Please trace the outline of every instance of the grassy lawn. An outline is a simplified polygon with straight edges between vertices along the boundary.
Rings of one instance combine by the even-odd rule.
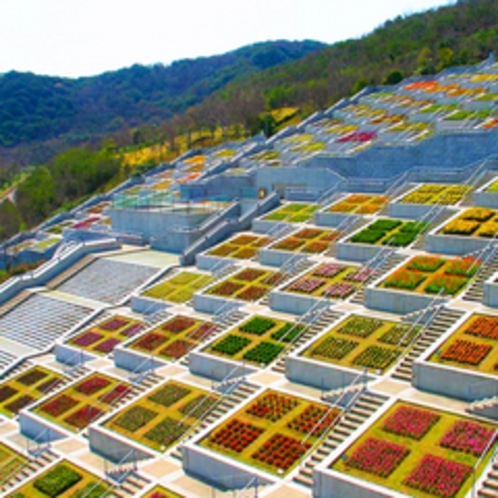
[[[64,377],[62,375],[39,366],[28,368],[18,375],[7,381],[0,383],[0,412],[8,417],[12,417],[16,415],[19,410],[45,396],[49,391],[54,389],[61,381]]]
[[[471,475],[467,475],[462,484],[454,495],[435,494],[408,486],[405,481],[418,465],[423,457],[428,454],[456,463],[472,467],[479,458],[469,450],[465,451],[441,446],[440,442],[458,422],[472,420],[465,417],[402,402],[398,402],[368,430],[357,439],[332,465],[332,469],[372,482],[411,496],[423,497],[446,496],[453,496],[457,498],[463,498],[470,489],[472,481]],[[380,476],[373,467],[361,469],[354,465],[356,459],[352,456],[365,442],[372,438],[400,446],[409,452],[391,471],[387,470],[388,475]],[[390,417],[395,416],[391,421],[390,427],[418,430],[422,427],[422,416],[405,416],[403,421],[398,411],[402,408],[415,409],[420,415],[420,411],[436,420],[418,440],[413,437],[407,432],[401,433],[388,432],[385,427]],[[492,432],[497,427],[491,424],[479,422],[481,429]],[[482,471],[491,456],[492,452],[488,452],[487,458],[483,460],[478,473]],[[440,474],[440,478],[446,481],[445,485],[449,485],[448,475]],[[470,438],[469,447],[473,444]],[[397,417],[398,423],[393,422]]]
[[[484,373],[498,375],[498,317],[488,315],[474,314],[449,337],[436,353],[431,356],[430,361],[439,364],[460,368],[468,369]]]
[[[466,194],[472,190],[471,186],[436,184],[424,184],[406,195],[399,201],[400,203],[423,204],[435,204],[454,205],[461,201]]]
[[[403,350],[419,330],[415,329],[408,334],[410,329],[409,325],[357,315],[352,315],[335,327],[324,336],[312,344],[304,351],[303,356],[328,363],[359,369],[367,368],[370,372],[385,371],[391,367]],[[401,341],[401,347],[397,346]]]
[[[201,418],[213,408],[219,398],[217,394],[211,394],[204,390],[174,381],[169,381],[148,395],[136,401],[123,410],[113,416],[104,426],[109,429],[158,451],[164,451],[171,446],[180,438]]]

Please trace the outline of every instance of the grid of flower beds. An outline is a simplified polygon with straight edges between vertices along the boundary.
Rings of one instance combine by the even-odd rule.
[[[25,461],[26,461],[24,457],[4,444],[0,443],[0,474],[1,482],[4,482],[18,473]]]
[[[374,214],[380,211],[388,201],[388,197],[384,196],[357,194],[353,194],[334,204],[326,210],[329,212],[362,214],[369,215]]]
[[[487,447],[494,436],[495,427],[490,424],[479,422],[457,415],[401,402],[398,402],[332,464],[333,469],[359,478],[368,480],[410,496],[454,498],[463,498],[471,487],[473,467]],[[483,469],[487,459],[485,458],[478,471]]]
[[[209,275],[190,271],[182,271],[174,276],[148,289],[140,295],[142,296],[167,301],[174,303],[184,303],[190,300],[195,292],[204,288],[213,282],[213,278]]]
[[[396,247],[405,247],[410,245],[427,226],[427,223],[412,221],[405,221],[393,219],[382,218],[377,220],[366,227],[349,238],[347,242],[374,245],[388,245]]]
[[[136,335],[144,329],[145,325],[138,320],[122,316],[115,316],[110,318],[71,338],[67,343],[80,349],[101,355],[110,354],[116,346]]]
[[[166,322],[141,336],[127,346],[128,348],[170,360],[176,360],[181,358],[197,345],[203,342],[217,330],[217,326],[213,323],[194,318],[179,315],[174,317]]]
[[[451,336],[439,349],[435,354],[431,356],[430,361],[445,365],[449,365],[460,368],[475,370],[485,373],[498,375],[498,317],[487,315],[476,314],[472,316],[461,326]]]
[[[132,393],[132,389],[129,384],[121,382],[114,378],[97,373],[93,373],[77,383],[59,392],[34,408],[33,412],[71,431],[78,431],[82,430],[105,414],[120,400]]]
[[[41,398],[60,384],[64,377],[57,373],[42,367],[36,366],[24,371],[20,374],[0,384],[0,412],[9,417],[13,417],[23,408]]]
[[[326,432],[340,413],[334,410],[329,411],[329,407],[325,405],[275,391],[267,390],[247,406],[225,421],[200,442],[201,445],[248,464],[275,474],[283,474],[289,472],[300,460],[318,439]]]
[[[303,276],[299,278],[284,289],[287,292],[302,294],[309,296],[322,297],[326,297],[334,299],[346,299],[360,289],[372,276],[374,271],[366,267],[350,266],[332,263],[328,263],[321,265]]]
[[[291,223],[300,223],[308,221],[318,209],[319,205],[313,204],[291,203],[277,209],[266,216],[262,219],[269,221],[279,221]]]
[[[421,185],[421,186],[410,192],[400,200],[398,202],[402,203],[421,204],[435,204],[454,205],[459,203],[463,198],[472,188],[468,186],[460,185],[430,184]]]
[[[400,354],[411,342],[419,332],[418,328],[390,321],[356,315],[352,315],[310,346],[304,351],[303,356],[321,361],[358,369],[366,368],[371,371],[384,371],[393,365]]]
[[[184,496],[167,489],[162,486],[157,486],[152,489],[152,490],[148,492],[143,495],[142,494],[143,498],[185,498]]]
[[[216,394],[211,394],[201,389],[174,381],[169,381],[148,395],[136,401],[104,423],[104,426],[133,440],[158,451],[164,451],[171,446],[180,438],[200,419],[209,413],[217,403],[219,398]]]
[[[481,237],[495,237],[498,232],[498,211],[486,208],[469,208],[445,225],[439,233],[443,234],[464,236]]]
[[[268,245],[271,241],[270,237],[244,234],[236,237],[222,244],[207,252],[207,254],[212,256],[227,257],[238,259],[249,259],[254,257],[260,248]]]
[[[110,490],[109,486],[98,477],[66,460],[58,463],[19,488],[14,492],[8,495],[9,498],[67,498],[72,497],[76,498],[105,496]]]
[[[474,274],[480,269],[480,261],[470,257],[447,259],[436,256],[417,256],[388,276],[379,286],[390,289],[430,294],[437,294],[442,291],[447,295],[455,295],[465,288]]]
[[[234,299],[251,302],[257,301],[267,295],[271,289],[280,284],[285,277],[282,273],[266,270],[254,268],[247,268],[233,275],[207,290],[206,293],[210,295]]]
[[[277,319],[263,316],[254,316],[239,326],[229,331],[218,339],[207,348],[206,352],[236,360],[241,360],[258,365],[269,365],[284,349],[286,344],[294,341],[305,331],[303,326]]]
[[[292,252],[299,252],[311,254],[318,254],[324,252],[329,248],[331,243],[336,240],[338,234],[336,231],[328,230],[324,230],[313,228],[305,228],[273,244],[269,249],[289,251]]]

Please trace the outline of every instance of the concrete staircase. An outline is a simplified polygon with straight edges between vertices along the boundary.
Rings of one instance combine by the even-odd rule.
[[[272,368],[273,371],[280,373],[285,373],[285,359],[288,354],[320,333],[321,331],[332,323],[337,321],[342,315],[342,313],[328,309],[320,316],[320,318],[306,329],[304,333],[297,339],[297,341],[290,345],[286,351],[286,354],[280,357]]]
[[[402,381],[411,382],[412,376],[412,369],[414,361],[418,358],[452,326],[455,322],[461,318],[465,312],[460,310],[455,310],[446,308],[442,308],[429,325],[419,336],[414,343],[412,348],[396,368],[392,375],[393,378]]]
[[[466,409],[467,412],[478,416],[485,417],[493,419],[498,420],[498,393],[497,395],[477,400],[471,403]]]
[[[152,482],[135,471],[129,474],[115,489],[113,489],[109,495],[105,495],[111,498],[130,498],[135,497],[140,495],[142,490]]]
[[[495,456],[490,468],[480,488],[477,493],[478,498],[498,498],[498,456]]]
[[[223,416],[228,412],[245,401],[249,397],[255,393],[260,387],[243,380],[230,394],[223,397],[219,403],[207,415],[191,433],[187,437],[183,439],[182,443],[186,442],[208,427],[214,424]],[[183,456],[180,448],[181,444],[179,443],[171,453],[171,456],[179,460],[182,460]]]
[[[6,302],[0,307],[0,317],[6,314],[26,299],[32,295],[28,290],[23,290]]]
[[[321,444],[302,465],[299,471],[293,479],[296,482],[309,488],[313,486],[313,469],[327,457],[355,431],[382,407],[389,397],[368,391],[361,394],[348,411],[342,414],[339,420]]]
[[[55,463],[55,462],[61,458],[49,449],[44,449],[36,458],[30,458],[16,469],[11,476],[7,476],[7,481],[0,480],[2,484],[0,488],[1,495],[4,496],[15,486],[16,486],[22,482],[30,479],[38,472]]]
[[[474,280],[472,284],[462,297],[463,300],[470,301],[474,301],[481,302],[484,296],[483,284],[490,276],[498,270],[498,254],[495,254],[488,263],[484,265],[478,273]]]

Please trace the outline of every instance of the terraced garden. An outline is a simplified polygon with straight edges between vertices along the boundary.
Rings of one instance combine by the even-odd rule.
[[[201,441],[200,445],[252,466],[257,467],[274,474],[283,475],[292,470],[317,440],[326,433],[339,414],[336,410],[329,411],[327,405],[271,390],[267,390],[257,398],[220,425]]]
[[[270,249],[293,252],[297,252],[309,254],[319,254],[324,252],[330,247],[331,243],[337,239],[338,233],[332,230],[325,230],[314,228],[304,228],[270,246]]]
[[[473,467],[477,462],[493,437],[496,426],[489,423],[475,421],[459,415],[421,406],[398,402],[357,439],[330,467],[334,470],[369,481],[410,496],[454,498],[463,498],[469,492],[472,482]],[[479,467],[477,476],[491,456],[490,450]]]
[[[105,427],[143,445],[162,452],[171,446],[202,418],[212,410],[219,399],[219,395],[179,382],[170,380],[146,396],[137,400],[104,423]]]

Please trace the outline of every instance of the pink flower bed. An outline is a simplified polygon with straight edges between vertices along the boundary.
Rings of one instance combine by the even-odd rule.
[[[143,324],[133,324],[122,331],[121,330],[121,335],[128,337],[132,337],[140,332],[146,328]]]
[[[312,293],[320,287],[325,284],[326,284],[326,280],[310,277],[305,277],[298,280],[289,286],[289,290],[297,292],[308,293]]]
[[[107,331],[116,331],[121,328],[127,325],[129,322],[128,320],[120,318],[113,318],[101,325],[100,326],[101,329]]]
[[[357,283],[365,283],[375,274],[375,270],[373,270],[369,268],[361,268],[357,270],[348,274],[345,278],[345,280],[346,280]]]
[[[85,347],[90,345],[94,343],[103,338],[103,335],[95,332],[90,331],[90,332],[85,333],[78,337],[72,341],[73,344],[78,346]]]
[[[404,446],[374,438],[369,438],[353,453],[353,455],[346,460],[345,465],[361,471],[373,474],[381,477],[386,478],[400,465],[403,460],[409,453],[409,449]]]
[[[88,379],[83,382],[75,388],[75,390],[85,395],[90,396],[110,385],[110,381],[106,379],[101,377],[96,376]]]
[[[493,436],[494,432],[492,428],[488,428],[478,423],[464,420],[456,422],[453,426],[443,437],[440,441],[440,446],[454,450],[471,454],[477,457],[481,455]]]
[[[104,341],[97,346],[96,345],[95,350],[101,352],[105,354],[110,353],[116,346],[122,342],[121,340],[114,338],[110,338],[105,341]]]
[[[338,143],[350,143],[348,142],[361,143],[368,142],[372,140],[377,136],[375,132],[364,132],[356,131],[342,137],[337,140]]]
[[[357,290],[357,287],[351,284],[343,282],[339,282],[333,284],[326,288],[322,295],[332,298],[345,299],[350,295]]]
[[[433,412],[426,410],[422,410],[406,406],[402,406],[384,422],[383,429],[387,432],[406,437],[418,440],[422,439],[430,429],[440,418],[440,416]]]
[[[336,264],[325,264],[316,269],[313,273],[314,276],[321,277],[326,277],[331,278],[335,276],[341,272],[346,268],[344,265]]]
[[[431,455],[425,455],[416,467],[405,480],[404,484],[410,487],[423,492],[432,494],[439,497],[448,498],[454,497],[470,474],[472,470],[471,466],[447,460],[443,458]]]

